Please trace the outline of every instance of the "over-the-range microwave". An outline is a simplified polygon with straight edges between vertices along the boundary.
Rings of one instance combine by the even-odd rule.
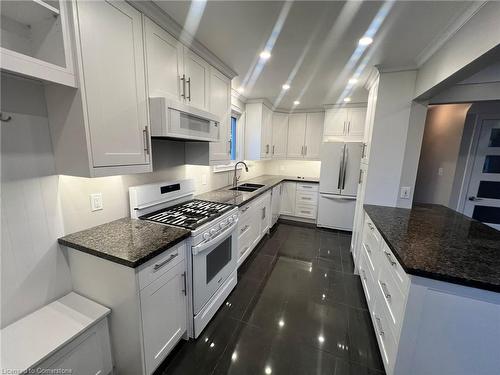
[[[163,97],[149,97],[150,106],[151,136],[156,137],[164,137],[188,140],[214,142],[220,141],[220,118],[212,113]]]

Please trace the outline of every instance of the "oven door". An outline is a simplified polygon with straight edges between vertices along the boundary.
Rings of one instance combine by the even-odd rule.
[[[193,247],[192,249],[193,265],[193,311],[194,315],[198,314],[203,307],[211,298],[225,281],[237,268],[237,261],[236,236],[235,231],[236,223],[226,229],[216,237]]]

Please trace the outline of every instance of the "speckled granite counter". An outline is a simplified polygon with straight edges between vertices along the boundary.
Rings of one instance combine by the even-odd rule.
[[[195,198],[208,201],[233,204],[237,206],[241,206],[245,204],[264,193],[275,186],[284,181],[319,183],[319,178],[303,178],[287,176],[264,175],[255,178],[239,182],[239,184],[248,183],[262,184],[265,186],[253,192],[248,192],[228,190],[232,186],[227,186],[223,188],[198,195]]]
[[[149,222],[144,220],[137,220],[129,218],[125,218],[114,221],[62,237],[57,241],[61,244],[108,260],[130,267],[136,267],[190,236],[190,231],[181,228]]]
[[[500,232],[443,206],[437,205],[425,205],[417,204],[411,209],[407,209],[368,205],[363,207],[404,269],[409,274],[440,280],[493,291],[500,292]]]

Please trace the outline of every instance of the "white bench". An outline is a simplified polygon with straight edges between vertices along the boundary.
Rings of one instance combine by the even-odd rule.
[[[0,365],[2,374],[37,373],[52,373],[50,372],[35,372],[39,369],[58,369],[58,374],[105,375],[110,374],[113,370],[107,316],[111,310],[75,293],[71,292],[58,300],[51,303],[2,329],[0,333],[1,347],[1,360]]]

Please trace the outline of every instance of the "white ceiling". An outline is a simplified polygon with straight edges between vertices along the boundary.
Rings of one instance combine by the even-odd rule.
[[[368,94],[362,87],[371,66],[378,65],[391,69],[416,67],[419,56],[471,6],[471,2],[445,1],[409,1],[395,2],[375,35],[374,42],[352,66],[346,67],[357,46],[358,40],[366,31],[385,2],[372,1],[360,2],[318,1],[294,1],[286,15],[286,19],[272,50],[272,58],[265,63],[260,74],[254,74],[257,78],[246,85],[244,95],[249,98],[265,98],[283,108],[291,108],[294,100],[301,98],[299,108],[318,108],[325,104],[333,104],[341,98],[349,78],[364,59],[368,62],[360,77],[360,82],[349,94],[353,102],[365,102]],[[246,82],[244,77],[250,77],[260,53],[266,44],[281,12],[287,6],[285,2],[269,1],[208,1],[203,12],[195,37],[239,74],[236,85]],[[180,24],[184,25],[191,3],[187,1],[154,1]],[[289,91],[279,100],[282,86],[295,69],[296,73]],[[298,64],[302,55],[302,63]]]

